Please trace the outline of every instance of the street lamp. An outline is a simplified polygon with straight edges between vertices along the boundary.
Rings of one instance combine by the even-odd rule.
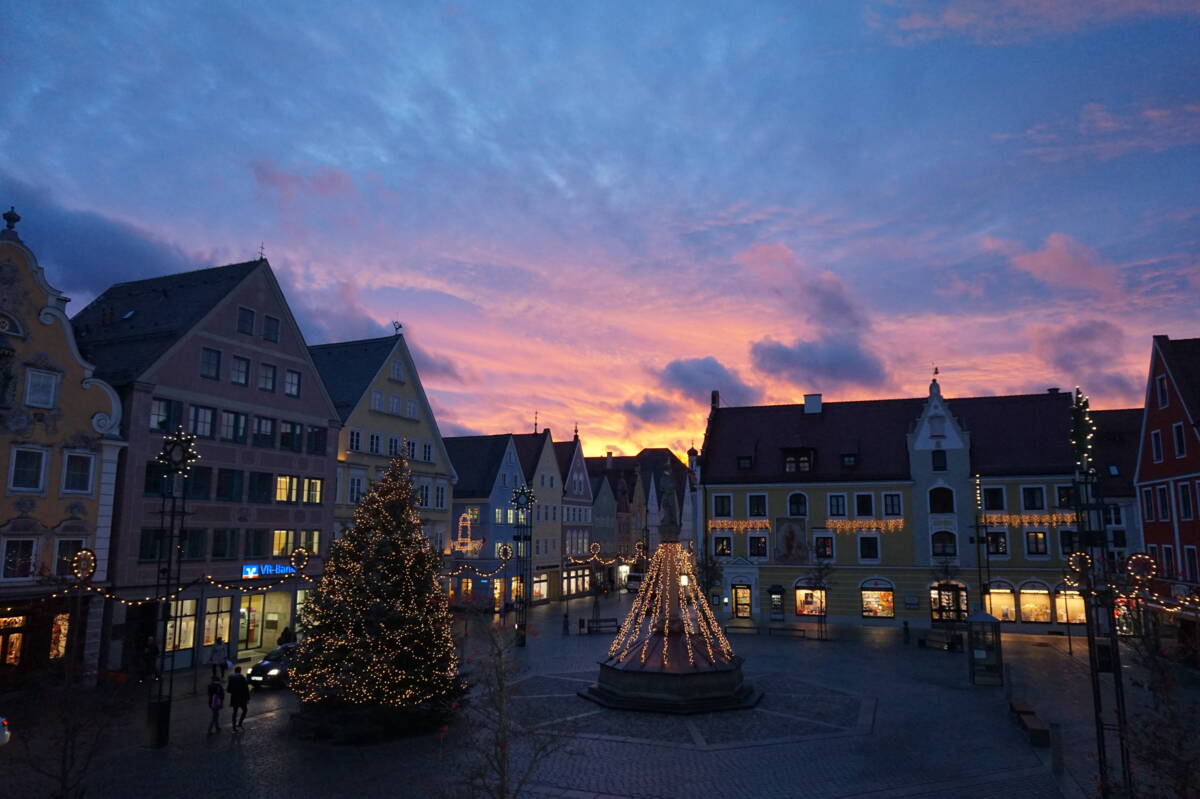
[[[532,579],[532,516],[537,497],[529,486],[521,486],[514,490],[509,502],[516,510],[517,517],[516,522],[517,533],[513,537],[513,541],[517,543],[518,566],[521,582],[521,597],[516,603],[515,644],[522,647],[526,645],[528,607],[531,603]]]

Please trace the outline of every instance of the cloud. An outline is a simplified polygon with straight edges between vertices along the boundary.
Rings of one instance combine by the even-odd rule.
[[[411,338],[407,337],[408,347],[418,371],[424,382],[431,378],[439,378],[460,383],[466,382],[458,367],[449,357],[435,354],[415,343]]]
[[[1100,103],[1092,102],[1083,105],[1076,115],[1034,125],[1018,133],[999,133],[992,136],[995,141],[1019,143],[1023,155],[1048,163],[1082,160],[1110,161],[1130,154],[1143,152],[1160,153],[1174,149],[1192,146],[1200,140],[1200,101],[1193,101],[1169,107],[1145,105],[1114,110]]]
[[[871,27],[885,31],[895,44],[916,44],[943,38],[965,38],[980,44],[1001,45],[1066,35],[1127,20],[1163,17],[1193,16],[1199,13],[1193,0],[1089,0],[1085,2],[1065,2],[1061,0],[911,0],[905,2],[882,0],[867,7],[867,21]]]
[[[853,385],[867,387],[881,387],[889,381],[887,371],[879,358],[866,350],[856,335],[840,338],[835,332],[812,341],[799,341],[789,346],[768,337],[751,344],[751,355],[755,369],[763,373],[777,375],[795,384],[815,388],[831,385]]]
[[[761,392],[758,388],[748,385],[738,375],[712,356],[698,358],[680,359],[669,362],[657,376],[663,387],[679,391],[693,399],[708,399],[711,390],[720,390],[723,405],[754,405],[761,397]]]
[[[446,437],[471,436],[483,435],[488,434],[471,426],[447,419],[440,416],[438,418],[438,425],[440,433]]]
[[[1127,374],[1105,368],[1111,364],[1119,362],[1125,346],[1125,332],[1113,322],[1093,319],[1069,323],[1061,326],[1039,325],[1031,329],[1031,351],[1036,357],[1090,394],[1099,397],[1128,397],[1137,394],[1137,388]]]
[[[358,299],[359,288],[349,281],[340,280],[325,288],[302,288],[297,286],[294,273],[284,268],[276,268],[276,273],[284,289],[297,321],[310,345],[381,337],[394,333],[391,327],[375,320]]]
[[[673,403],[663,400],[654,398],[644,394],[640,403],[631,399],[622,404],[622,410],[629,416],[641,422],[655,424],[667,422],[675,415],[678,409]]]
[[[981,238],[985,250],[997,252],[1007,257],[1013,267],[1047,286],[1094,292],[1107,299],[1118,299],[1121,295],[1121,282],[1116,267],[1095,251],[1063,233],[1051,233],[1040,249],[1030,252],[1023,251],[1018,244],[988,236]]]

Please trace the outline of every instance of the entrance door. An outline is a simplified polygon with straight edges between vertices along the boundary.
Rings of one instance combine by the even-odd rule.
[[[263,633],[262,629],[264,597],[260,594],[248,594],[241,597],[242,602],[239,615],[238,644],[239,651],[244,650],[261,648],[263,643]]]
[[[736,618],[751,618],[751,588],[747,585],[733,585],[732,590],[733,594],[734,614]]]
[[[966,589],[959,585],[952,583],[940,583],[931,588],[931,616],[933,621],[951,623],[965,621],[968,614],[968,597]]]

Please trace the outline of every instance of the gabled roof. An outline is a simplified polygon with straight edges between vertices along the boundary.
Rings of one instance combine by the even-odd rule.
[[[1173,340],[1164,335],[1155,335],[1154,340],[1166,362],[1167,369],[1170,374],[1181,397],[1185,408],[1192,422],[1200,424],[1200,338],[1182,339]]]
[[[449,457],[458,476],[458,482],[454,488],[455,498],[476,498],[489,496],[494,486],[511,434],[482,436],[448,437],[443,439]]]
[[[818,413],[805,413],[803,404],[715,408],[711,414],[703,454],[703,478],[706,483],[814,482],[909,480],[907,437],[926,404],[927,398],[825,402]],[[1058,474],[1073,472],[1074,458],[1070,440],[1071,393],[1042,394],[951,399],[946,402],[956,421],[970,433],[972,470],[987,475]],[[784,473],[784,449],[813,451],[811,471]],[[738,457],[750,457],[750,469],[737,469]],[[842,455],[856,455],[853,466],[844,466]]]
[[[114,284],[79,312],[72,320],[80,350],[86,359],[97,367],[95,375],[116,386],[135,380],[150,368],[182,336],[194,326],[256,269],[269,266],[265,259],[252,261],[136,281]]]
[[[308,348],[312,359],[343,423],[347,420],[378,373],[395,348],[399,336],[393,336],[312,346]]]
[[[550,428],[544,428],[541,433],[511,434],[515,445],[525,479],[529,485],[533,485],[536,469],[547,440],[552,441]]]
[[[554,451],[559,470],[560,479],[565,483],[569,475],[570,469],[577,443],[579,443],[574,439],[570,441],[556,442],[553,443]]]
[[[1091,415],[1096,428],[1093,461],[1100,483],[1103,497],[1131,497],[1136,495],[1133,481],[1137,464],[1138,448],[1141,431],[1143,409],[1127,409],[1092,411]],[[1117,470],[1115,475],[1112,466]]]

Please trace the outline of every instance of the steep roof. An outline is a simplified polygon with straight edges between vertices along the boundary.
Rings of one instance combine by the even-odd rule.
[[[491,493],[510,438],[509,434],[479,436],[449,437],[442,439],[458,477],[454,492],[456,497],[468,498],[485,497]]]
[[[137,379],[157,361],[177,340],[194,326],[256,269],[270,266],[264,259],[135,281],[114,284],[73,317],[72,322],[81,352],[96,368],[96,376],[114,385],[121,385]]]
[[[899,480],[909,479],[907,436],[922,412],[927,398],[897,399],[823,403],[820,412],[806,414],[803,404],[717,408],[713,409],[703,453],[705,483],[812,482]],[[947,405],[959,424],[971,433],[972,469],[982,474],[999,475],[1072,473],[1074,461],[1070,440],[1070,393],[1043,394],[949,399]],[[813,450],[812,469],[807,472],[784,473],[784,449]],[[737,458],[750,456],[751,468],[737,469]],[[841,455],[855,454],[854,466],[845,467]]]
[[[1192,421],[1200,425],[1200,338],[1182,339],[1173,340],[1164,335],[1157,335],[1154,339],[1167,363],[1167,367],[1182,397],[1184,405]]]
[[[545,427],[541,433],[511,434],[515,445],[525,479],[529,485],[533,484],[537,466],[547,439],[552,441],[550,429]]]
[[[560,442],[554,442],[553,446],[555,455],[559,469],[560,479],[565,482],[568,477],[575,450],[578,443],[577,438],[570,441]]]
[[[1133,480],[1137,464],[1138,447],[1141,430],[1143,409],[1127,409],[1093,411],[1091,415],[1096,428],[1093,458],[1104,497],[1135,497]]]
[[[312,359],[343,423],[347,420],[377,374],[396,346],[398,337],[394,335],[379,338],[312,346],[308,348]]]

